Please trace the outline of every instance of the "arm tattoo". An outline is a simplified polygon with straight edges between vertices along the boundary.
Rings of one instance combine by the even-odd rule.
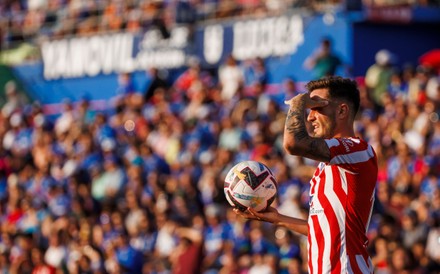
[[[321,149],[320,144],[321,144],[318,140],[314,139],[313,139],[310,144],[309,148],[308,153],[312,154],[316,154]]]
[[[310,135],[308,135],[304,119],[304,107],[302,106],[298,106],[298,108],[293,108],[295,109],[290,108],[288,114],[286,118],[285,127],[287,132],[293,135],[294,139],[298,141],[308,137]]]

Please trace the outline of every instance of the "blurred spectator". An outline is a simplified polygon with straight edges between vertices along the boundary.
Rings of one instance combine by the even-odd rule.
[[[44,260],[48,263],[48,265],[57,269],[63,268],[67,261],[68,252],[67,247],[64,242],[63,234],[63,230],[57,230],[55,227],[52,232],[49,236],[49,245],[46,251],[44,256]]]
[[[220,208],[216,204],[212,204],[207,206],[205,210],[206,222],[206,226],[203,232],[205,255],[203,259],[203,268],[209,273],[214,273],[221,268],[221,263],[220,259],[222,254],[223,254],[226,237],[226,227],[224,223],[221,214]]]
[[[225,117],[222,121],[222,129],[219,135],[219,146],[222,148],[228,149],[229,150],[234,151],[238,150],[240,144],[240,140],[243,133],[241,128],[234,124],[234,122],[231,118],[227,117]]]
[[[90,126],[93,122],[96,116],[96,111],[92,109],[92,108],[89,96],[85,95],[84,95],[78,104],[78,108],[77,113],[74,117],[79,120],[79,125],[81,128],[85,126],[86,127]]]
[[[115,155],[110,154],[104,157],[103,161],[103,169],[100,173],[97,178],[92,180],[92,195],[96,200],[104,202],[108,200],[113,200],[121,195],[122,195],[123,187],[126,181],[125,173],[120,166],[119,161]]]
[[[11,115],[9,121],[10,129],[4,134],[3,143],[3,148],[8,151],[12,153],[12,155],[19,156],[25,156],[30,151],[32,144],[31,136],[32,132],[27,123],[24,119],[22,114],[19,112]]]
[[[255,253],[252,255],[252,259],[253,263],[248,272],[250,274],[257,274],[261,273],[262,274],[266,274],[275,273],[277,269],[274,269],[270,263],[270,255],[267,255],[263,253]]]
[[[293,264],[294,259],[300,259],[300,248],[298,243],[296,237],[291,231],[280,228],[278,228],[275,232],[276,241],[278,250],[279,262],[278,273],[283,274],[290,273],[290,265]]]
[[[142,272],[143,257],[142,253],[134,248],[129,242],[128,235],[123,231],[117,233],[117,235],[114,240],[115,253],[117,262],[118,262],[121,273],[131,273],[133,274]]]
[[[385,49],[382,49],[375,54],[375,63],[369,67],[366,73],[365,78],[365,83],[368,90],[369,97],[374,104],[377,111],[381,111],[384,105],[384,97],[388,90],[388,85],[390,82],[391,76],[393,71],[391,67],[394,61],[393,58],[393,54],[389,51]]]
[[[5,84],[4,88],[6,97],[6,101],[2,108],[2,114],[6,117],[8,117],[14,113],[23,111],[23,107],[28,103],[27,99],[23,96],[25,95],[19,91],[16,83],[12,80],[10,80]]]
[[[265,230],[261,227],[258,226],[254,224],[255,226],[251,228],[249,233],[250,245],[250,252],[253,256],[254,255],[258,254],[263,256],[266,254],[276,254],[277,252],[277,248],[275,244],[274,243],[273,238],[269,238],[268,235],[264,234]],[[258,259],[264,259],[259,257]]]
[[[414,246],[417,242],[422,241],[422,242],[426,241],[426,237],[428,230],[426,223],[419,222],[418,217],[416,212],[410,209],[403,215],[402,221],[402,238],[403,246],[409,249]]]
[[[116,92],[117,95],[124,96],[128,94],[132,93],[136,91],[136,89],[133,82],[132,75],[129,73],[120,73],[118,76],[117,81],[118,79],[118,86]]]
[[[372,262],[375,267],[375,273],[382,274],[390,273],[390,271],[391,271],[388,260],[389,254],[387,243],[388,244],[386,239],[382,237],[378,237],[374,239],[373,238],[372,247],[373,245],[372,252]]]
[[[390,83],[388,87],[388,91],[392,99],[400,99],[406,101],[408,100],[408,84],[403,81],[401,73],[398,69],[393,69],[392,75],[391,75],[390,79]]]
[[[308,57],[306,59],[304,63],[305,68],[313,71],[313,75],[314,79],[319,79],[326,76],[334,76],[337,70],[342,64],[341,59],[333,52],[332,45],[332,41],[328,38],[323,38],[319,47]]]
[[[428,270],[436,270],[440,269],[440,240],[439,242],[440,236],[440,215],[438,210],[433,213],[433,222],[429,232],[427,236],[426,249],[426,253],[430,260],[431,260],[428,264],[427,266]],[[435,191],[438,193],[438,190]]]
[[[394,250],[393,249],[391,254],[390,261],[390,265],[391,273],[413,273],[414,267],[414,262],[412,259],[410,252],[401,246],[397,245]]]
[[[37,248],[33,248],[31,252],[31,257],[33,266],[34,266],[32,270],[32,274],[39,274],[43,273],[54,274],[56,273],[56,268],[53,267],[44,262],[43,257],[42,251],[41,250]]]
[[[245,61],[244,60],[243,67],[245,82],[243,83],[247,86],[251,86],[251,87],[256,84],[261,84],[264,88],[268,82],[268,77],[265,62],[266,61],[262,58],[254,58],[256,59]]]
[[[297,84],[296,80],[292,77],[289,77],[284,80],[282,84],[281,91],[274,95],[273,97],[277,104],[284,107],[284,101],[288,100],[292,98],[298,94],[299,92],[297,89]]]
[[[164,78],[163,73],[156,68],[150,68],[148,71],[148,75],[149,81],[143,93],[144,98],[145,102],[149,102],[150,100],[155,94],[158,90],[163,89],[167,89],[169,85],[168,84],[166,79]]]
[[[175,8],[176,11],[175,20],[177,24],[192,24],[196,22],[198,18],[197,13],[197,6],[195,5],[199,5],[203,3],[196,3],[199,1],[195,0],[189,0],[187,1],[178,1]]]
[[[231,55],[226,58],[224,63],[219,67],[218,74],[219,82],[221,86],[221,95],[222,99],[226,101],[230,101],[233,97],[237,95],[243,87],[244,83],[244,77],[243,72],[241,68],[238,64],[234,57]]]
[[[201,74],[201,69],[199,61],[195,59],[189,60],[188,68],[183,72],[179,76],[176,80],[174,84],[176,90],[178,94],[177,99],[179,100],[191,98],[190,89],[196,85],[200,85],[201,77],[200,72]]]
[[[201,231],[193,228],[185,227],[180,227],[176,229],[176,234],[179,242],[176,249],[170,257],[172,272],[177,274],[180,273],[201,273],[202,250],[203,246],[203,240]]]
[[[65,99],[63,103],[63,110],[62,115],[57,118],[55,122],[54,129],[57,135],[59,136],[63,135],[67,135],[67,133],[71,128],[73,125],[75,118],[73,101],[72,103],[70,99]]]

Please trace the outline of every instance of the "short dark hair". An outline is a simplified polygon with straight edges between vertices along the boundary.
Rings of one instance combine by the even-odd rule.
[[[341,99],[348,102],[351,106],[353,111],[353,117],[356,116],[360,106],[360,96],[358,87],[356,81],[338,76],[331,76],[320,79],[311,81],[305,85],[306,88],[309,93],[317,89],[328,89],[329,91],[330,98]]]

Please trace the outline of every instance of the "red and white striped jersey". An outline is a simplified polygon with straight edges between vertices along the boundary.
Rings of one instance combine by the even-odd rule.
[[[378,171],[376,154],[371,146],[364,141],[357,138],[337,138],[325,140],[331,152],[331,159],[329,163],[320,163],[310,183],[310,208],[308,222],[308,261],[309,273],[373,273],[373,267],[367,251],[368,240],[366,234],[371,216],[374,199],[374,192]]]

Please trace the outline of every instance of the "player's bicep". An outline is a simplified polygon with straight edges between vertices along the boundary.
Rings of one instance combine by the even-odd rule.
[[[329,148],[327,144],[324,139],[307,136],[298,142],[295,143],[295,145],[291,145],[287,142],[285,145],[285,149],[292,155],[297,155],[312,159],[317,161],[324,162],[329,162],[331,158],[331,153]]]
[[[331,153],[329,148],[327,144],[324,139],[316,138],[310,138],[304,146],[304,157],[305,157],[316,160],[322,162],[329,162],[331,158]]]

